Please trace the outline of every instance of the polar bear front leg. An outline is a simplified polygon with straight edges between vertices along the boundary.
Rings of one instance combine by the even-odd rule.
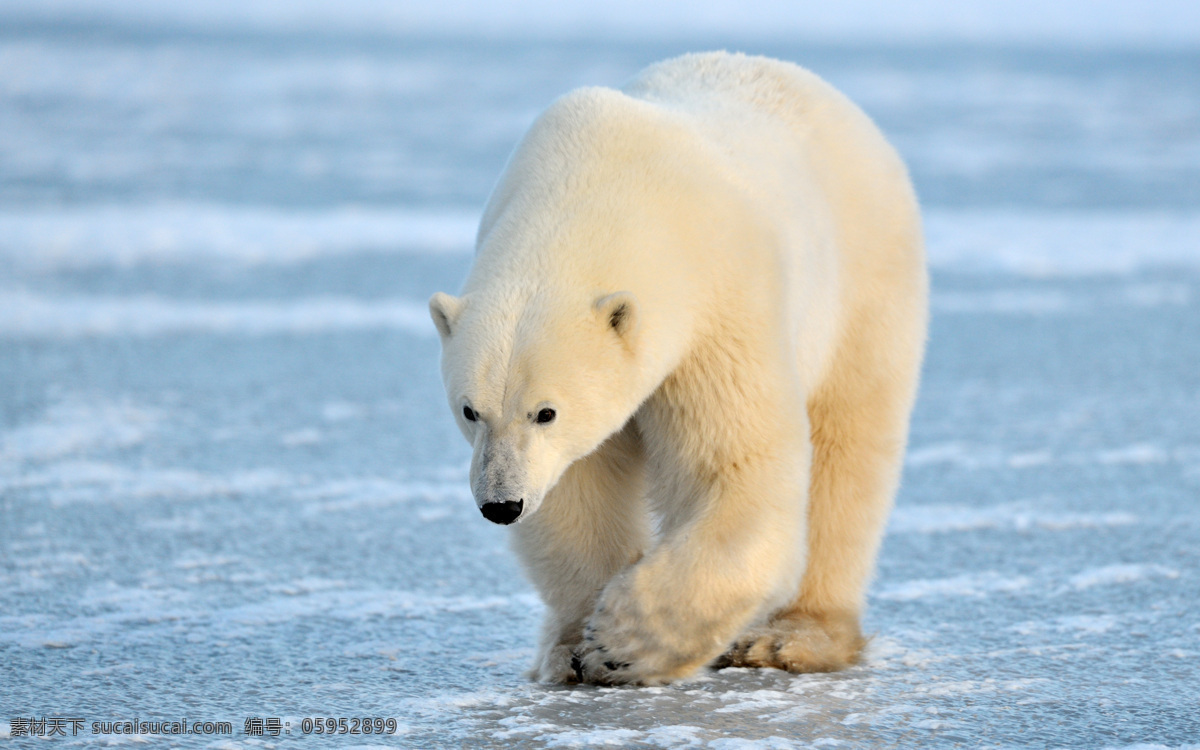
[[[645,506],[644,459],[636,426],[630,423],[593,453],[570,466],[533,515],[514,526],[514,548],[547,606],[538,653],[526,676],[535,681],[561,683],[577,681],[577,673],[571,662],[582,645],[584,621],[592,613],[601,590],[617,572],[634,562],[646,548],[648,533]]]
[[[685,676],[723,653],[748,623],[788,600],[798,587],[804,564],[805,513],[810,455],[807,417],[794,380],[757,373],[747,378],[745,387],[731,389],[719,369],[722,358],[711,354],[700,371],[688,368],[672,376],[637,415],[649,458],[650,496],[661,522],[661,542],[638,563],[623,571],[607,585],[584,631],[585,642],[576,664],[581,681],[604,684],[632,683],[657,684]]]

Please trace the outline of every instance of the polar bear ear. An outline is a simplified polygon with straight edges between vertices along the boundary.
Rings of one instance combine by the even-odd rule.
[[[464,306],[463,300],[441,292],[437,292],[429,299],[429,308],[431,317],[441,336],[447,339],[451,334],[451,329],[455,325]]]
[[[594,307],[598,314],[608,327],[614,331],[622,340],[630,344],[638,322],[638,309],[635,297],[630,292],[616,292],[600,298],[595,302]]]

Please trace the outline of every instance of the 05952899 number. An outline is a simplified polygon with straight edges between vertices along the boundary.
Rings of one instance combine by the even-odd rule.
[[[396,719],[392,718],[355,718],[306,717],[301,722],[301,731],[305,734],[395,734],[398,727]]]

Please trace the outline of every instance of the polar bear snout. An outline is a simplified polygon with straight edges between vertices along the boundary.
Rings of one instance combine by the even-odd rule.
[[[480,510],[486,519],[494,523],[502,525],[509,525],[518,520],[522,513],[524,505],[523,498],[516,501],[488,502],[480,506]]]
[[[489,435],[478,442],[472,465],[471,478],[472,490],[478,507],[486,519],[499,525],[509,525],[534,511],[538,504],[538,493],[532,491],[527,480],[527,471],[512,439],[498,436],[491,440]]]

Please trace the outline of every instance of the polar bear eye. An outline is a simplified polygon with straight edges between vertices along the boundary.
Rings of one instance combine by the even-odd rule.
[[[556,418],[556,413],[553,409],[547,408],[543,408],[537,413],[536,420],[537,424],[546,424],[551,422]]]
[[[478,417],[477,413],[472,410],[469,406],[463,406],[463,414],[464,418],[471,422],[475,422]]]

